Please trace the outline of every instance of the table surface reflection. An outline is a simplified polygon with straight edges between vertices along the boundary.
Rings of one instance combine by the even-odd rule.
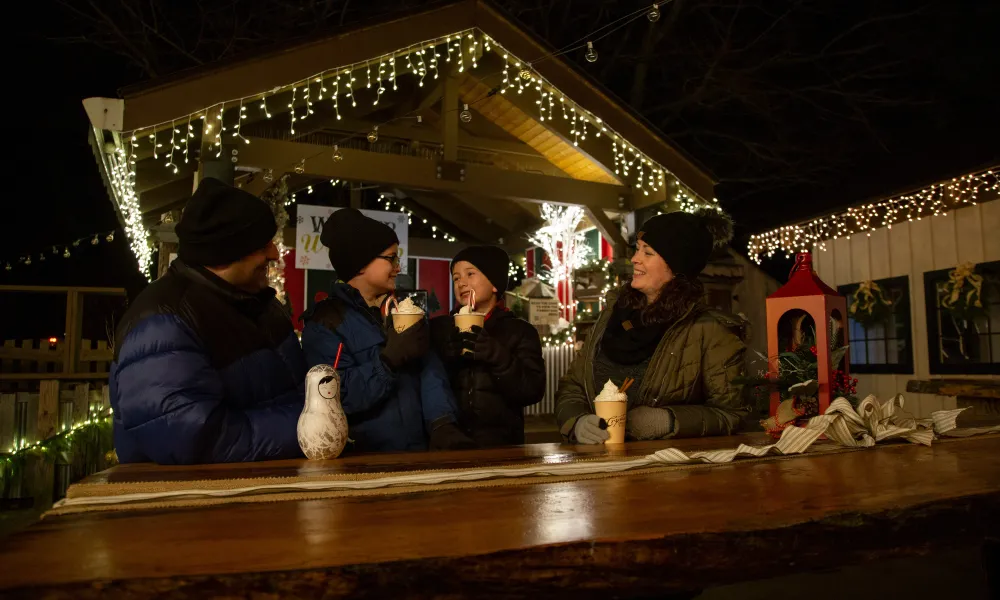
[[[478,585],[501,581],[511,590],[522,584],[536,591],[579,584],[647,586],[677,579],[677,588],[733,578],[725,570],[757,576],[788,553],[823,560],[826,549],[848,555],[856,548],[869,554],[905,545],[910,524],[915,536],[982,535],[984,514],[1000,506],[1000,435],[920,445],[894,444],[869,450],[812,455],[581,481],[366,497],[222,505],[216,507],[95,513],[51,517],[0,542],[0,588],[151,578],[237,587],[248,584],[226,575],[299,573],[287,585],[303,585],[302,571],[337,581],[346,596],[405,579],[411,585],[444,579]],[[669,446],[688,450],[732,447],[739,443],[765,444],[765,436],[754,434],[725,438],[632,443],[618,449],[551,444],[483,450],[354,456],[327,462],[293,461],[188,467],[122,465],[89,478],[88,483],[181,480],[374,472],[552,462],[607,455],[638,456]],[[595,565],[611,568],[596,581]],[[655,580],[642,577],[642,572],[657,573]]]

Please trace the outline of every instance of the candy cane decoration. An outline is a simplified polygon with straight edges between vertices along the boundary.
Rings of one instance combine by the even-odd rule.
[[[387,317],[390,311],[390,305],[394,306],[398,313],[398,302],[395,296],[390,295],[387,300],[382,307],[382,311],[383,317]]]

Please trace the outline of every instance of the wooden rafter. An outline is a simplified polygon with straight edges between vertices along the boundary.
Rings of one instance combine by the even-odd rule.
[[[465,75],[461,80],[459,91],[462,101],[469,104],[480,114],[529,146],[570,176],[576,179],[605,183],[621,184],[608,169],[555,133],[545,124],[539,122],[508,99],[505,94],[491,94],[491,88],[478,79]]]
[[[398,197],[408,197],[421,206],[458,228],[451,233],[464,233],[464,237],[470,237],[481,243],[494,244],[504,237],[508,232],[498,225],[489,223],[482,219],[480,215],[465,204],[453,197],[417,192],[409,192],[393,187],[393,193]]]
[[[329,147],[323,146],[257,138],[240,153],[241,163],[262,168],[272,168],[277,173],[287,172],[304,157],[306,162],[305,171],[314,175],[332,178],[357,180],[396,186],[411,190],[429,190],[453,193],[467,193],[488,194],[493,197],[522,202],[548,202],[560,204],[582,204],[597,209],[614,209],[629,205],[629,190],[621,186],[507,170],[476,164],[460,165],[465,171],[464,181],[439,176],[438,169],[440,162],[419,158],[363,151],[345,148],[340,150],[344,158],[341,162],[331,161]]]

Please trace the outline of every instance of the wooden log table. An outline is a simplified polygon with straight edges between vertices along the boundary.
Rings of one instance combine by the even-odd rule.
[[[932,447],[898,443],[866,449],[742,461],[729,464],[670,467],[653,472],[586,480],[333,499],[238,503],[208,507],[97,512],[50,517],[0,542],[0,595],[69,598],[187,598],[196,596],[353,598],[490,596],[570,597],[639,597],[926,552],[954,544],[975,544],[997,532],[1000,509],[1000,435],[936,441]],[[361,455],[328,462],[293,461],[189,467],[121,465],[92,477],[89,484],[305,476],[327,473],[362,473],[561,462],[605,456],[609,448],[541,444],[521,447],[442,453]],[[671,445],[684,450],[729,448],[740,442],[763,444],[763,435],[629,444],[618,453],[637,457]]]

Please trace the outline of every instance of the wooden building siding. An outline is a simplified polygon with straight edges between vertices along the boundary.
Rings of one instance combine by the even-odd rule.
[[[826,250],[814,247],[815,267],[820,277],[832,287],[873,279],[908,276],[909,280],[914,367],[914,374],[858,374],[858,393],[862,396],[872,393],[881,399],[886,399],[897,393],[904,393],[907,408],[917,417],[925,417],[934,411],[956,407],[956,398],[926,394],[905,393],[907,380],[943,377],[929,374],[929,351],[923,276],[925,272],[949,268],[966,261],[977,263],[1000,260],[1000,200],[958,209],[941,216],[906,222],[872,231],[871,235],[857,234],[848,239],[826,240]],[[969,378],[1000,379],[992,375],[962,375]]]

